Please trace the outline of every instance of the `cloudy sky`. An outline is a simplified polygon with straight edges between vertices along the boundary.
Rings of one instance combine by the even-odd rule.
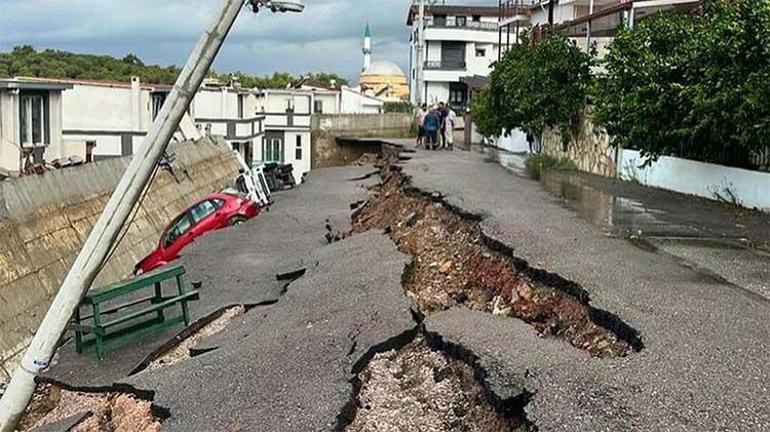
[[[404,23],[411,0],[304,0],[306,11],[302,14],[244,13],[239,19],[215,65],[220,72],[239,70],[259,74],[281,71],[300,73],[311,71],[335,72],[353,80],[358,76],[362,62],[361,48],[363,31],[368,20],[374,34],[374,58],[394,61],[407,70],[409,31]],[[182,65],[200,33],[222,0],[2,0],[0,19],[0,50],[7,51],[19,44],[30,44],[39,49],[54,48],[77,52],[107,54],[121,57],[132,52],[149,63]],[[467,4],[496,5],[498,0],[449,0],[446,4]]]

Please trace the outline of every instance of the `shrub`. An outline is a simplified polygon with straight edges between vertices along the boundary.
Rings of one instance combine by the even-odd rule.
[[[576,166],[571,160],[564,158],[560,158],[558,159],[546,154],[537,154],[529,157],[525,162],[525,168],[529,176],[536,180],[540,179],[543,171],[554,170],[576,170]]]
[[[409,102],[404,101],[400,102],[384,102],[384,113],[414,113],[415,107]]]

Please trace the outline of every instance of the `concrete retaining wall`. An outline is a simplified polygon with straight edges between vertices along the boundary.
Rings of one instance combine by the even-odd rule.
[[[337,142],[337,137],[354,138],[380,137],[397,138],[410,136],[411,132],[413,119],[410,114],[400,113],[391,113],[387,114],[349,114],[327,115],[313,115],[311,123],[312,127],[311,138],[312,168],[317,168],[342,165],[356,153],[355,149],[349,149],[341,148]]]
[[[131,158],[117,158],[38,176],[26,177],[0,183],[0,310],[0,381],[5,380],[15,366],[47,309],[62,280],[128,164]],[[122,279],[130,274],[135,264],[155,246],[162,231],[171,219],[194,201],[231,183],[238,171],[238,164],[226,145],[205,139],[198,142],[172,145],[168,152],[175,155],[173,167],[175,176],[164,170],[160,170],[120,245],[97,279],[96,286]]]
[[[656,187],[721,201],[726,201],[746,207],[770,211],[770,173],[742,169],[672,157],[662,157],[649,166],[642,167],[644,161],[637,150],[622,150],[620,156],[620,177],[625,180],[636,181],[646,186]]]

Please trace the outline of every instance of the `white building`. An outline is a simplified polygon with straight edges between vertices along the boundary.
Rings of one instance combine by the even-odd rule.
[[[384,101],[374,97],[361,93],[360,88],[356,89],[345,86],[340,89],[341,97],[341,113],[348,114],[380,114],[384,112]]]
[[[425,6],[425,28],[422,66],[417,64],[421,38],[419,33],[420,23],[417,6],[411,6],[406,24],[411,27],[410,46],[410,100],[414,103],[420,101],[430,103],[449,102],[456,111],[465,108],[469,101],[468,87],[462,79],[480,76],[488,76],[492,65],[497,59],[500,46],[498,27],[499,7],[443,6]],[[421,88],[422,96],[416,93]]]
[[[27,161],[39,163],[45,160],[50,161],[64,157],[76,155],[84,158],[84,144],[65,139],[62,134],[62,94],[72,89],[71,85],[51,81],[18,79],[0,80],[0,169],[10,174],[17,174],[23,171]]]
[[[531,24],[533,28],[533,38],[542,37],[542,31],[549,27],[554,31],[565,34],[584,50],[595,49],[599,58],[602,58],[617,33],[618,28],[625,24],[632,26],[637,22],[662,11],[673,9],[687,10],[699,4],[699,0],[564,0],[552,3],[548,0],[505,0],[501,9],[505,9],[505,4],[531,4]],[[506,16],[504,10],[501,15]]]
[[[258,113],[265,117],[265,133],[260,147],[255,150],[255,159],[265,162],[275,162],[293,164],[295,179],[299,184],[304,174],[311,170],[311,154],[310,150],[311,138],[311,117],[314,106],[314,96],[312,91],[297,89],[267,89],[256,92],[256,108]]]
[[[205,134],[222,138],[235,150],[239,152],[248,165],[252,165],[261,162],[260,152],[265,132],[265,116],[258,112],[257,97],[253,90],[244,89],[237,85],[223,85],[214,80],[206,80],[195,96],[190,106],[189,112],[198,130]]]

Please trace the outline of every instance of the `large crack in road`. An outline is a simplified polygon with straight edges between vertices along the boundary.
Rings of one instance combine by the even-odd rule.
[[[359,233],[374,229],[386,229],[401,252],[415,257],[404,278],[404,289],[425,315],[457,306],[463,306],[476,310],[520,319],[534,326],[541,335],[558,337],[596,357],[605,358],[621,357],[642,349],[643,345],[637,331],[624,323],[612,313],[592,307],[587,293],[580,287],[555,275],[531,268],[524,262],[515,258],[508,249],[486,238],[479,225],[479,218],[450,208],[436,196],[427,196],[409,187],[408,181],[395,166],[387,165],[383,168],[383,183],[374,190],[374,195],[354,216],[352,233]]]
[[[405,294],[413,300],[422,315],[428,315],[457,306],[522,320],[533,326],[541,336],[560,338],[595,357],[604,358],[622,357],[644,348],[638,333],[612,313],[591,306],[588,293],[578,285],[553,274],[534,268],[514,256],[510,249],[484,235],[479,225],[481,218],[450,206],[438,196],[426,194],[411,187],[399,168],[387,161],[380,166],[383,182],[372,190],[373,196],[355,211],[350,235],[374,229],[385,230],[401,252],[413,256],[412,264],[405,269],[402,282]],[[503,401],[491,391],[485,379],[486,373],[476,360],[475,355],[462,347],[450,346],[438,335],[426,332],[419,316],[417,329],[408,340],[388,350],[360,360],[354,381],[354,395],[347,413],[343,413],[339,429],[350,431],[398,430],[475,431],[531,430],[524,408],[532,395],[525,392]]]

